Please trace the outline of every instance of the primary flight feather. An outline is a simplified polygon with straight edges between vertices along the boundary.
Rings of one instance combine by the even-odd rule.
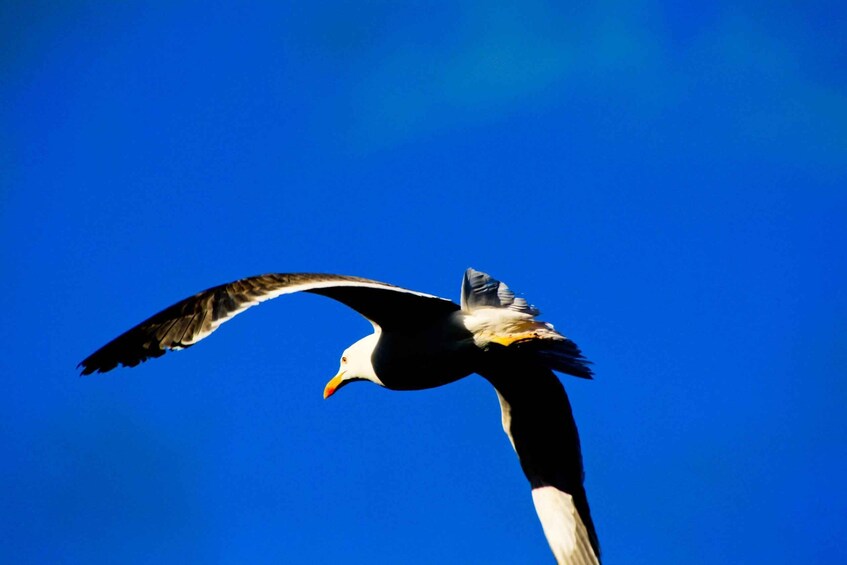
[[[330,297],[357,311],[373,324],[374,332],[353,344],[342,354],[339,372],[324,388],[325,399],[351,381],[366,380],[392,390],[419,390],[443,385],[476,372],[493,384],[500,400],[503,427],[518,456],[522,468],[531,485],[533,502],[551,548],[559,564],[599,564],[599,546],[583,485],[583,469],[579,437],[566,392],[553,370],[589,379],[592,373],[578,347],[549,324],[536,319],[540,312],[510,290],[506,285],[479,271],[468,269],[463,280],[460,303],[365,278],[326,274],[269,274],[246,278],[202,291],[161,311],[104,345],[79,364],[83,375],[112,370],[119,365],[132,367],[151,358],[196,344],[244,310],[280,295],[303,291]]]

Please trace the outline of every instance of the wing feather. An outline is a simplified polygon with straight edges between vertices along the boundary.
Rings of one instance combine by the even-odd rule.
[[[545,534],[559,564],[599,563],[600,550],[583,483],[584,474],[580,443],[577,428],[566,392],[560,381],[550,369],[529,363],[526,359],[510,356],[505,352],[499,355],[480,372],[496,389],[501,405],[503,427],[518,456],[522,468],[533,490],[533,500]]]
[[[326,274],[293,273],[289,274],[269,274],[250,277],[207,289],[181,301],[152,316],[111,341],[79,363],[82,375],[112,370],[119,365],[132,367],[150,358],[159,357],[167,351],[187,348],[208,336],[222,324],[251,307],[282,295],[302,291],[323,295],[336,300],[354,309],[376,325],[384,328],[407,324],[412,320],[419,324],[459,309],[452,301],[373,280],[350,276]]]

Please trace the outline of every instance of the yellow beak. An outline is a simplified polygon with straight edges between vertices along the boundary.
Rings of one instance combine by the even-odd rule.
[[[326,384],[323,395],[324,399],[326,399],[332,395],[337,389],[343,381],[343,376],[346,371],[341,371],[335,376]]]

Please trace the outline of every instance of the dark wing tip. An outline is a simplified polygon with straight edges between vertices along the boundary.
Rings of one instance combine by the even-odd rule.
[[[135,347],[126,343],[122,335],[83,360],[77,365],[77,369],[81,369],[80,376],[85,376],[97,373],[106,373],[120,366],[127,367],[134,367],[149,359],[159,357],[165,354],[166,350],[158,348],[151,348],[152,343],[148,343]]]
[[[98,370],[92,365],[87,362],[89,360],[85,360],[80,362],[76,367],[77,370],[82,369],[79,376],[86,376],[93,373]]]
[[[98,359],[98,351],[80,362],[76,368],[81,369],[80,376],[86,376],[97,372],[102,373],[112,370],[117,367],[117,362],[111,363],[106,362],[102,359]]]

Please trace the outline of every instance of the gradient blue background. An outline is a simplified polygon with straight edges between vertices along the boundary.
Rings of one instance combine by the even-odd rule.
[[[171,303],[206,287],[261,272],[319,271],[366,276],[457,299],[463,270],[470,265],[501,278],[534,303],[595,362],[596,381],[565,380],[582,434],[588,491],[607,563],[843,563],[847,558],[847,323],[847,44],[843,3],[720,3],[672,7],[650,2],[604,2],[597,4],[454,2],[344,2],[231,6],[198,2],[124,3],[5,2],[0,12],[0,207],[3,275],[0,372],[0,555],[14,563],[542,563],[551,561],[520,467],[500,427],[496,394],[479,376],[424,393],[397,393],[360,383],[323,402],[321,392],[345,347],[371,330],[367,322],[335,302],[311,295],[288,296],[250,311],[192,350],[94,378],[78,379],[75,364],[117,334]]]

